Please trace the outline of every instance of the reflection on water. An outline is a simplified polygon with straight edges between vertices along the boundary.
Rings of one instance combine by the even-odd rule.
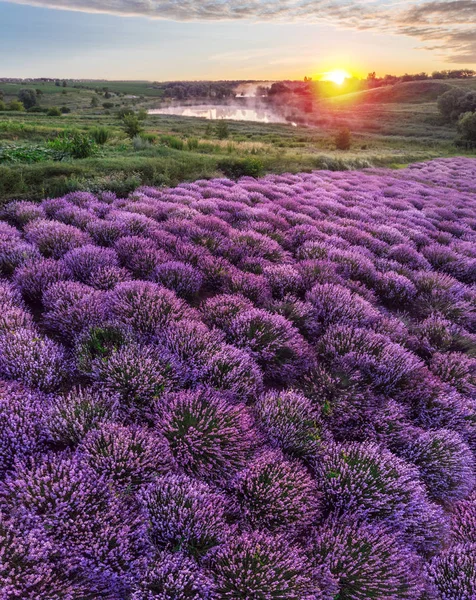
[[[272,111],[265,108],[247,108],[229,105],[225,106],[207,105],[201,105],[199,106],[172,106],[149,110],[149,114],[163,114],[190,117],[199,117],[213,120],[222,119],[242,121],[250,121],[262,123],[290,123],[282,116],[277,114]]]

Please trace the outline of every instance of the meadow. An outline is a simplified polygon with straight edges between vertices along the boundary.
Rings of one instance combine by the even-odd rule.
[[[143,186],[123,198],[110,191],[77,191],[38,202],[21,200],[3,203],[0,225],[0,594],[1,600],[468,600],[476,597],[476,160],[462,157],[418,163],[404,169],[375,168],[364,171],[293,173],[255,177],[202,179],[169,188]],[[178,121],[176,135],[185,135],[180,128],[204,126]]]
[[[336,170],[374,166],[400,167],[419,160],[452,156],[463,153],[454,147],[455,127],[440,120],[436,102],[437,96],[453,86],[476,87],[475,78],[467,80],[412,82],[328,98],[314,104],[312,113],[298,116],[298,125],[227,122],[226,135],[211,121],[162,115],[149,115],[141,121],[139,134],[133,139],[126,133],[117,113],[121,110],[147,111],[172,100],[164,98],[164,90],[146,82],[65,82],[66,87],[49,82],[19,83],[0,83],[4,105],[16,99],[21,88],[39,89],[39,103],[45,110],[57,108],[57,113],[0,111],[0,199],[38,199],[57,196],[76,190],[94,192],[110,189],[123,197],[141,185],[166,186],[202,178],[248,175],[256,176],[272,173],[313,171],[320,168]],[[49,147],[59,138],[78,132],[81,136],[92,137],[98,129],[107,130],[107,137],[88,157],[73,156]],[[352,138],[350,150],[336,150],[335,134],[343,128],[349,128]]]

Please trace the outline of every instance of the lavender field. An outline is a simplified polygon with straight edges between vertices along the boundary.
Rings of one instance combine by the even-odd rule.
[[[476,159],[455,158],[415,164],[405,169],[287,174],[238,180],[201,180],[169,189],[140,188],[124,200],[104,191],[99,197],[82,191],[37,203],[20,200],[3,206],[0,241],[0,600],[222,600],[474,600],[476,596],[476,499],[475,480],[476,422]]]

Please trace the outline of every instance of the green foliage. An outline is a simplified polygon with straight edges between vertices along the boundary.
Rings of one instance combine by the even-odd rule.
[[[71,113],[71,109],[69,107],[63,106],[60,108],[60,112],[63,114],[67,114]]]
[[[219,139],[225,139],[229,137],[229,129],[228,125],[225,121],[221,120],[217,122],[216,129],[216,134]]]
[[[26,111],[29,113],[47,113],[48,111],[48,109],[44,107],[38,106],[40,105],[37,105],[33,106]]]
[[[113,108],[114,107],[114,103],[110,102],[105,102],[102,104],[103,108],[104,108],[108,110]],[[97,107],[97,104],[96,105]]]
[[[98,145],[102,145],[106,144],[110,137],[110,130],[106,127],[94,127],[90,132],[91,137]]]
[[[126,114],[122,120],[122,124],[126,135],[132,139],[139,135],[143,130],[141,123],[137,116],[134,114]]]
[[[46,114],[50,117],[59,117],[62,115],[61,110],[57,107],[51,107]]]
[[[145,141],[146,141],[150,144],[155,144],[157,141],[157,135],[152,133],[144,132],[143,132],[140,134],[140,138]]]
[[[260,177],[264,172],[264,167],[262,163],[259,159],[251,157],[240,159],[228,158],[218,161],[217,166],[226,176],[235,179],[243,176]]]
[[[25,163],[29,164],[51,160],[56,160],[57,156],[54,150],[38,145],[33,146],[17,146],[0,148],[0,163]]]
[[[461,140],[465,142],[470,142],[476,146],[476,112],[465,112],[460,118],[458,122],[458,131],[461,137]]]
[[[0,111],[4,111],[6,110],[6,106],[3,100],[0,97]]]
[[[176,150],[183,150],[184,148],[184,141],[177,137],[172,135],[164,135],[160,136],[160,143],[165,145]]]
[[[18,99],[24,106],[27,110],[33,106],[37,105],[37,95],[35,90],[31,89],[21,89],[18,94]]]
[[[23,112],[25,111],[25,107],[24,107],[23,103],[17,100],[13,100],[9,103],[8,108],[10,111]]]
[[[137,118],[142,121],[146,120],[148,116],[148,114],[146,110],[144,109],[140,109],[137,114]]]
[[[93,96],[91,99],[91,101],[90,106],[94,108],[98,107],[99,103],[99,102],[96,96]]]
[[[59,153],[63,158],[72,157],[70,158],[81,159],[91,157],[97,153],[98,149],[97,145],[91,137],[78,131],[65,131],[47,144],[47,147]]]
[[[351,134],[349,128],[344,128],[337,132],[335,139],[335,143],[336,149],[341,150],[349,150],[351,146]]]
[[[128,116],[132,116],[135,114],[133,109],[129,107],[121,107],[117,112],[117,118],[121,120]],[[112,102],[108,104],[112,104],[111,108],[114,106]]]
[[[199,146],[199,140],[196,138],[189,138],[187,141],[187,146],[190,151],[197,150]]]
[[[439,112],[445,121],[450,122],[455,122],[463,114],[467,112],[472,112],[476,111],[476,92],[462,88],[453,88],[438,97],[437,103]]]

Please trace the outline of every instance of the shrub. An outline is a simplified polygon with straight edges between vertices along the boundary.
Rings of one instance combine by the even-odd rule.
[[[27,110],[33,106],[37,105],[38,101],[36,91],[32,89],[21,89],[18,94],[18,99],[24,106]]]
[[[46,114],[50,117],[58,117],[62,116],[62,112],[61,111],[58,107],[51,107]]]
[[[280,598],[288,600],[300,600],[318,591],[311,578],[309,565],[304,555],[299,549],[288,544],[284,538],[272,536],[261,532],[251,532],[235,537],[220,547],[211,557],[211,569],[214,575],[217,593],[221,599],[229,599],[246,598],[252,589],[256,596],[267,600],[273,598]]]
[[[69,277],[85,284],[94,285],[98,272],[106,268],[115,267],[119,266],[116,252],[111,249],[99,248],[93,245],[88,244],[81,247],[72,249],[65,254],[62,260]]]
[[[23,112],[25,111],[25,107],[22,102],[16,100],[12,100],[8,105],[8,110],[16,112]]]
[[[315,565],[328,567],[337,582],[338,591],[337,595],[348,600],[362,600],[373,597],[389,600],[415,600],[421,597],[423,589],[420,559],[407,547],[402,545],[398,538],[391,535],[379,526],[336,521],[329,521],[319,529],[310,547],[310,555]]]
[[[440,555],[434,558],[428,568],[428,576],[435,595],[443,600],[465,600],[474,597],[476,593],[476,543],[464,543],[453,546]]]
[[[66,106],[61,106],[60,109],[61,114],[69,114],[71,113],[71,109],[70,108]]]
[[[337,150],[349,150],[351,146],[351,134],[349,128],[339,130],[335,136],[335,145]]]
[[[160,143],[176,150],[180,150],[180,151],[184,149],[184,141],[181,139],[175,136],[171,135],[163,135],[161,136],[160,137]]]
[[[286,460],[279,452],[270,450],[260,455],[254,460],[238,475],[234,484],[234,490],[244,518],[253,529],[264,529],[269,531],[294,533],[302,531],[311,525],[318,516],[319,506],[319,496],[316,484],[304,468],[296,461]]]
[[[416,465],[431,497],[439,501],[448,503],[465,498],[472,490],[475,484],[475,465],[473,455],[471,451],[458,434],[452,431],[442,429],[434,431],[423,432],[405,448],[403,456]]]
[[[168,474],[159,478],[141,493],[142,502],[146,511],[150,529],[150,534],[154,542],[159,548],[180,550],[195,556],[201,556],[226,539],[227,527],[225,517],[226,503],[223,494],[214,491],[205,484],[183,475]]]
[[[104,322],[99,325],[86,328],[83,331],[76,339],[75,350],[76,365],[79,371],[85,375],[90,375],[95,362],[105,362],[113,352],[119,349],[124,345],[132,340],[132,334],[128,329],[113,322]]]
[[[155,563],[147,572],[145,578],[131,596],[131,600],[214,600],[214,584],[209,575],[205,573],[193,559],[180,552],[160,552]]]
[[[37,219],[41,219],[45,218],[45,212],[42,206],[36,203],[27,201],[14,201],[6,205],[3,210],[3,213],[7,220],[11,222],[14,226],[22,227],[28,223]]]
[[[163,327],[169,323],[194,315],[186,304],[171,291],[154,283],[138,281],[120,283],[111,293],[109,299],[109,309],[113,318],[124,325],[141,334],[153,334],[157,328]]]
[[[25,230],[25,236],[28,241],[37,246],[41,254],[47,258],[60,258],[70,250],[87,244],[90,240],[89,236],[76,227],[58,222],[39,219],[26,225]]]
[[[19,240],[4,239],[0,238],[0,275],[11,275],[20,266],[30,261],[38,258],[38,251],[33,245]]]
[[[79,387],[73,389],[65,395],[59,395],[54,397],[48,407],[45,419],[45,430],[49,441],[62,446],[77,446],[90,431],[99,428],[103,423],[112,421],[117,411],[117,402],[114,396],[109,396],[91,388]]]
[[[325,437],[322,420],[317,410],[307,398],[298,392],[291,390],[284,391],[270,391],[262,395],[256,404],[255,409],[259,423],[272,445],[296,456],[308,456],[317,450]]]
[[[156,421],[156,427],[167,439],[172,453],[177,463],[186,474],[215,481],[225,481],[245,465],[255,440],[251,426],[250,418],[245,408],[239,405],[234,406],[229,404],[216,393],[206,390],[196,390],[166,396],[158,412],[160,416]]]
[[[469,142],[476,144],[476,112],[467,112],[462,114],[458,121],[457,127],[462,141]],[[476,100],[475,102],[475,110],[476,108]]]
[[[111,423],[104,423],[94,430],[89,432],[83,440],[78,450],[92,469],[101,477],[105,477],[116,485],[130,490],[154,479],[157,475],[165,473],[171,469],[172,462],[167,443],[161,438],[151,433],[146,429],[135,426],[128,427]]]
[[[90,132],[90,134],[95,143],[102,146],[106,144],[110,138],[111,134],[110,135],[110,130],[106,127],[94,127]]]
[[[134,114],[125,114],[122,118],[122,124],[124,131],[128,137],[132,139],[139,135],[143,130],[140,119]]]
[[[68,366],[63,348],[48,338],[40,336],[37,332],[27,329],[21,329],[8,333],[0,337],[0,373],[4,378],[20,381],[26,385],[47,392],[54,391],[63,383],[68,374]]]
[[[294,380],[307,366],[307,349],[300,335],[290,322],[278,315],[274,315],[266,311],[258,309],[251,309],[236,317],[228,333],[229,340],[238,347],[247,351],[254,360],[261,366],[268,377],[286,381]]]
[[[203,283],[203,277],[197,269],[189,264],[176,261],[169,261],[163,263],[156,268],[155,275],[157,282],[174,291],[179,296],[185,298],[192,298],[198,294]]]
[[[260,177],[264,171],[264,166],[260,159],[252,157],[247,157],[242,159],[234,158],[228,158],[222,159],[217,162],[217,168],[227,176],[233,179],[238,179],[245,176],[256,177]]]
[[[98,152],[97,146],[93,139],[87,134],[84,134],[78,131],[65,131],[47,144],[49,148],[57,152],[59,157],[70,157],[76,159],[82,159],[90,157],[94,155]],[[61,112],[58,108],[48,110],[48,116],[61,116]],[[56,114],[57,111],[59,115]]]
[[[228,125],[225,121],[221,120],[217,122],[216,127],[216,134],[219,139],[225,139],[229,137],[229,129]]]
[[[130,344],[111,352],[107,358],[93,360],[91,376],[100,389],[114,395],[118,395],[125,407],[138,408],[147,407],[155,399],[161,396],[164,392],[172,387],[173,381],[170,365],[161,358],[160,354],[154,347],[135,344]]]
[[[451,517],[451,529],[452,541],[456,543],[464,543],[468,542],[472,543],[476,543],[476,495],[474,492],[471,496],[457,503],[453,507]]]

